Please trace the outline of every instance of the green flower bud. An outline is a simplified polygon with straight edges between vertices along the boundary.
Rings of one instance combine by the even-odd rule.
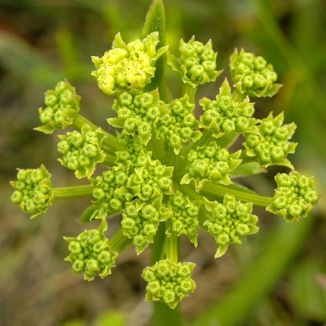
[[[216,70],[216,61],[217,53],[212,50],[212,44],[210,39],[205,45],[203,43],[196,41],[193,36],[187,43],[181,39],[179,46],[179,55],[177,58],[171,57],[172,58],[169,63],[174,70],[178,71],[181,75],[183,82],[188,84],[193,87],[213,81],[219,76],[221,72]]]
[[[282,217],[289,222],[298,221],[308,215],[318,200],[318,196],[313,188],[314,184],[313,178],[302,175],[295,171],[289,174],[281,173],[275,176],[275,180],[277,184],[277,187],[274,194],[272,202],[267,208],[267,210]]]
[[[200,103],[203,108],[204,112],[200,119],[200,127],[213,131],[214,136],[219,137],[226,133],[236,132],[239,133],[249,130],[254,127],[255,120],[252,116],[254,113],[254,107],[253,103],[250,103],[248,97],[241,101],[233,100],[231,89],[227,80],[225,80],[222,85],[219,92],[215,100],[210,100],[206,98],[201,98]]]
[[[239,53],[236,49],[230,58],[230,65],[232,78],[235,87],[241,94],[256,97],[270,97],[276,94],[282,85],[275,83],[277,76],[271,64],[267,64],[265,60],[261,57],[255,57],[255,54],[245,52],[242,48]]]
[[[173,195],[169,196],[169,202],[165,204],[161,214],[164,215],[164,212],[169,211],[169,222],[167,230],[166,228],[166,233],[169,237],[172,233],[178,237],[185,234],[196,247],[197,245],[198,230],[199,224],[199,219],[198,215],[199,211],[199,204],[193,201],[178,190]]]
[[[104,171],[102,175],[97,176],[95,179],[91,180],[91,182],[94,187],[92,194],[93,198],[94,198],[93,203],[94,211],[91,217],[92,218],[102,219],[111,214],[119,211],[124,208],[126,203],[130,201],[133,197],[127,186],[128,175],[127,174],[122,166],[115,166],[110,170]]]
[[[60,81],[53,90],[48,90],[45,94],[45,108],[39,108],[39,117],[42,125],[34,129],[47,134],[52,134],[55,130],[60,129],[65,129],[73,124],[79,112],[80,108],[80,96],[76,92],[75,88],[68,83],[68,81]]]
[[[152,266],[146,267],[141,275],[147,283],[146,292],[146,299],[149,301],[158,301],[163,302],[173,309],[192,292],[195,290],[196,284],[191,278],[191,274],[195,266],[193,263],[186,263],[176,262],[167,259],[158,261]]]
[[[165,47],[157,49],[156,48],[159,42],[158,34],[157,32],[153,32],[141,40],[137,40],[126,44],[119,33],[115,36],[111,50],[106,51],[102,57],[91,57],[96,69],[91,73],[96,79],[99,87],[106,95],[113,95],[118,91],[125,90],[129,92],[136,92],[143,89],[152,79],[154,77],[156,60],[166,51]]]
[[[287,159],[288,154],[294,153],[297,144],[289,141],[292,136],[296,128],[294,123],[282,125],[284,118],[282,113],[274,118],[272,113],[266,118],[260,121],[260,125],[248,131],[245,135],[245,139],[244,146],[246,150],[246,154],[250,157],[256,157],[261,165],[265,167],[272,165],[284,165],[293,168],[291,164]],[[282,137],[279,137],[281,133]],[[286,138],[283,136],[286,134]]]
[[[68,243],[68,247],[70,254],[66,257],[66,261],[70,261],[74,272],[84,274],[84,279],[90,281],[94,279],[97,274],[102,278],[103,278],[111,274],[111,269],[115,266],[115,262],[118,252],[112,250],[108,239],[104,235],[104,230],[94,229],[92,230],[86,230],[76,237],[64,238]]]
[[[105,158],[105,154],[101,146],[102,143],[105,138],[104,134],[99,128],[95,131],[90,130],[88,126],[84,125],[81,130],[81,132],[75,131],[69,132],[64,135],[59,135],[60,142],[58,144],[58,151],[62,154],[62,158],[58,160],[61,164],[69,169],[74,171],[77,178],[91,177],[95,170],[96,164],[103,162]]]
[[[122,215],[121,226],[124,234],[127,238],[131,239],[136,249],[137,254],[141,253],[145,249],[147,248],[149,244],[153,242],[156,233],[158,229],[159,224],[162,219],[157,208],[150,204],[141,203],[140,201],[135,201],[128,204],[124,210]]]
[[[242,162],[239,158],[241,153],[240,151],[231,154],[225,149],[218,146],[216,141],[210,141],[207,145],[199,146],[195,149],[190,151],[188,155],[189,166],[188,167],[187,172],[181,180],[181,184],[194,181],[196,187],[196,191],[200,190],[204,181],[218,182],[224,184],[229,184],[230,182],[229,174]]]
[[[45,213],[52,204],[54,197],[53,185],[52,184],[51,175],[42,164],[38,169],[32,169],[18,170],[17,177],[17,181],[12,181],[11,184],[15,190],[11,196],[11,200],[14,204],[18,204],[23,212],[27,213],[29,215],[33,218],[41,214]]]
[[[256,233],[259,230],[256,224],[258,220],[257,216],[252,214],[253,205],[250,203],[244,204],[237,200],[232,196],[228,195],[224,195],[223,204],[216,201],[212,202],[205,200],[205,207],[208,213],[207,217],[203,223],[204,227],[209,234],[213,236],[218,246],[218,249],[215,256],[216,258],[222,256],[227,250],[229,245],[232,244],[241,243],[240,239],[244,236]]]

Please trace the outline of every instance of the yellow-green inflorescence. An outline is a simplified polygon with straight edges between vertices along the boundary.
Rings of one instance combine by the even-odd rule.
[[[196,286],[195,282],[191,277],[192,272],[196,264],[187,262],[185,263],[177,262],[167,259],[163,260],[160,260],[153,265],[145,268],[142,274],[142,276],[147,283],[146,292],[147,290],[146,297],[148,301],[159,301],[163,302],[173,309],[192,292],[195,290]]]
[[[42,164],[39,168],[35,169],[18,169],[17,177],[17,181],[12,181],[11,184],[15,190],[11,196],[11,201],[16,204],[18,204],[23,211],[31,216],[32,218],[37,216],[46,212],[48,208],[52,205],[54,194],[52,182],[51,175],[45,167]]]
[[[69,256],[66,257],[66,261],[71,262],[73,271],[76,273],[83,273],[84,279],[90,281],[94,279],[97,274],[102,278],[103,278],[111,274],[111,270],[115,265],[116,258],[119,253],[112,248],[109,241],[104,234],[105,228],[101,227],[98,229],[92,229],[84,231],[76,237],[65,237],[65,239],[68,243]]]
[[[55,130],[60,129],[64,129],[73,125],[76,118],[79,112],[80,108],[80,96],[76,92],[75,88],[70,85],[68,81],[62,81],[57,83],[57,84],[53,90],[48,90],[45,94],[45,108],[39,108],[39,115],[42,125],[34,129],[47,134],[52,134]]]
[[[87,125],[83,125],[80,132],[75,130],[63,135],[59,135],[60,140],[57,146],[59,152],[63,157],[58,159],[61,164],[70,170],[74,171],[77,178],[90,178],[94,173],[97,163],[102,163],[105,159],[105,152],[102,148],[101,145],[105,137],[100,128],[94,131]]]
[[[267,208],[271,212],[283,217],[286,221],[291,222],[299,220],[308,215],[318,200],[318,196],[314,188],[314,182],[313,178],[302,175],[295,171],[289,174],[281,173],[276,175],[275,179],[277,186],[272,202]]]
[[[296,144],[290,141],[296,127],[294,123],[283,124],[283,113],[275,116],[271,113],[265,118],[260,119],[255,116],[253,97],[267,97],[276,94],[281,85],[276,83],[277,75],[265,59],[243,50],[233,52],[230,61],[232,83],[225,79],[215,88],[219,90],[212,98],[197,99],[203,111],[196,112],[196,91],[200,85],[215,81],[219,75],[217,56],[210,40],[205,44],[191,38],[187,43],[181,39],[177,55],[173,56],[162,43],[157,31],[139,39],[126,43],[118,33],[111,48],[101,57],[92,57],[96,69],[92,73],[101,91],[114,97],[112,110],[115,116],[107,120],[114,132],[100,128],[80,114],[80,98],[75,89],[66,81],[59,82],[54,89],[46,92],[44,108],[39,109],[41,126],[35,129],[49,134],[59,129],[73,128],[58,137],[59,162],[85,183],[74,186],[58,187],[52,186],[51,175],[43,165],[37,169],[18,170],[16,181],[11,182],[14,189],[11,200],[32,217],[45,213],[56,199],[89,196],[90,205],[81,216],[83,222],[92,222],[98,225],[75,236],[67,238],[69,254],[66,260],[70,261],[74,272],[83,274],[86,280],[93,280],[97,275],[104,277],[110,274],[121,251],[129,245],[134,245],[137,255],[153,247],[155,259],[152,266],[145,268],[142,275],[147,283],[146,298],[150,301],[161,301],[173,309],[195,289],[195,282],[191,277],[195,264],[182,262],[179,241],[182,236],[196,246],[200,229],[213,237],[218,247],[215,258],[222,256],[232,244],[239,244],[243,238],[258,231],[258,217],[252,213],[254,206],[261,206],[290,222],[299,220],[309,214],[318,199],[312,179],[297,173],[287,156],[295,151]],[[265,169],[271,165],[281,166],[291,172],[276,175],[277,188],[273,197],[262,196],[237,183],[235,177],[252,175]],[[171,100],[160,83],[156,83],[158,58],[164,64],[166,51],[169,63],[179,74],[184,84],[184,90]],[[120,227],[112,237],[107,238],[108,220],[120,215]]]

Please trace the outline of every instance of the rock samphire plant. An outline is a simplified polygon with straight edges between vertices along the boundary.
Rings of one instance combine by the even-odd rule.
[[[70,262],[74,272],[82,274],[85,280],[91,281],[97,276],[106,277],[112,272],[120,252],[131,244],[138,255],[151,246],[153,250],[153,262],[143,270],[142,277],[146,282],[146,300],[163,302],[172,310],[195,289],[196,285],[191,276],[196,264],[180,260],[179,238],[186,237],[196,248],[199,229],[205,230],[215,241],[217,246],[215,258],[221,257],[232,244],[240,244],[242,239],[258,231],[258,218],[253,212],[253,206],[260,206],[290,222],[298,221],[307,216],[318,199],[313,179],[296,172],[288,157],[295,152],[296,144],[290,140],[297,126],[293,123],[285,123],[283,113],[276,115],[272,113],[262,119],[256,118],[253,99],[274,96],[280,88],[273,66],[262,57],[243,50],[235,50],[230,58],[230,79],[220,80],[220,85],[215,98],[199,98],[200,114],[195,114],[197,88],[210,82],[215,82],[222,72],[218,68],[217,54],[210,41],[202,43],[194,38],[180,41],[177,53],[172,54],[164,41],[164,28],[159,16],[162,1],[155,1],[146,18],[142,36],[128,43],[119,33],[115,36],[112,47],[101,56],[93,56],[94,69],[91,73],[103,93],[114,98],[112,108],[116,116],[107,120],[108,125],[115,128],[113,133],[97,126],[80,114],[81,99],[76,90],[67,80],[58,82],[54,89],[45,92],[45,103],[39,110],[40,126],[35,129],[48,135],[59,130],[57,149],[60,163],[75,174],[76,178],[86,180],[84,185],[61,187],[53,186],[50,172],[43,165],[34,169],[19,169],[16,180],[11,183],[14,190],[10,199],[33,218],[45,213],[57,199],[90,196],[90,205],[82,215],[82,222],[98,221],[98,228],[87,229],[80,234],[66,237],[68,252],[66,260]],[[291,172],[276,174],[276,188],[273,197],[262,196],[238,184],[236,178],[261,172],[271,166],[284,166]],[[183,94],[170,100],[163,75],[166,61],[179,75],[184,86]],[[111,218],[121,216],[120,229],[108,239],[107,233]]]

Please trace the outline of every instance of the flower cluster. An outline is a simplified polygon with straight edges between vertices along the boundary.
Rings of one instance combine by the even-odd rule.
[[[181,77],[184,83],[188,84],[193,87],[210,82],[215,81],[221,72],[216,70],[217,67],[216,64],[217,53],[212,49],[212,43],[210,39],[205,45],[200,42],[195,40],[195,37],[192,37],[187,43],[182,39],[180,40],[179,49],[180,54],[178,58],[170,56],[170,65],[177,71],[181,72]]]
[[[171,195],[167,204],[162,209],[162,216],[168,217],[169,223],[167,226],[167,235],[169,236],[173,234],[179,237],[182,235],[186,235],[194,245],[197,245],[197,240],[199,224],[199,220],[198,217],[200,204],[191,199],[180,191],[176,191],[175,194]]]
[[[14,189],[11,200],[25,212],[33,217],[45,212],[56,199],[90,196],[90,204],[82,215],[81,220],[100,224],[97,228],[89,229],[74,237],[67,237],[69,256],[65,259],[72,263],[73,271],[84,274],[86,280],[109,275],[120,252],[129,245],[133,245],[138,255],[153,243],[153,265],[144,269],[143,277],[147,283],[146,299],[163,302],[173,309],[196,288],[191,275],[196,264],[180,262],[180,238],[184,237],[196,247],[200,228],[214,238],[218,247],[215,258],[222,256],[232,244],[239,244],[244,237],[258,232],[258,217],[252,213],[254,205],[261,206],[289,221],[296,221],[308,215],[318,199],[312,179],[301,175],[297,171],[276,175],[277,186],[274,197],[263,196],[237,183],[236,177],[252,175],[271,165],[281,165],[294,170],[287,156],[295,151],[296,144],[290,141],[295,129],[295,123],[283,124],[283,113],[275,117],[271,114],[262,119],[254,117],[255,109],[251,97],[273,96],[280,89],[273,67],[262,58],[242,50],[231,55],[231,72],[233,83],[223,81],[214,99],[204,98],[198,100],[204,112],[195,112],[197,87],[215,80],[221,72],[217,70],[216,54],[210,41],[205,45],[193,38],[188,42],[180,41],[178,58],[168,53],[169,63],[180,75],[185,87],[173,100],[169,98],[169,90],[165,89],[163,77],[165,58],[164,36],[155,32],[126,44],[118,33],[111,48],[101,57],[92,57],[96,68],[92,73],[101,91],[114,96],[113,109],[115,116],[106,121],[115,129],[114,133],[100,128],[79,113],[80,99],[75,90],[67,81],[59,82],[54,90],[47,91],[45,98],[46,107],[39,110],[42,126],[36,129],[46,133],[69,127],[76,129],[59,136],[58,150],[62,157],[58,160],[79,179],[84,178],[85,184],[66,187],[53,187],[50,173],[42,165],[39,169],[19,170],[16,181],[11,183]],[[107,239],[108,219],[121,216],[119,229]]]
[[[53,90],[48,90],[45,94],[45,108],[39,108],[39,117],[42,125],[34,129],[47,134],[52,134],[55,130],[60,129],[64,129],[74,124],[75,119],[79,112],[80,108],[80,96],[76,92],[75,88],[66,81],[62,81],[57,83],[57,84]]]
[[[105,238],[103,231],[105,230],[95,229],[90,230],[86,230],[76,237],[65,237],[65,239],[68,243],[68,248],[70,253],[66,260],[72,263],[72,268],[75,273],[83,273],[84,279],[90,281],[94,279],[97,274],[102,278],[103,278],[111,274],[111,270],[115,265],[115,261],[118,253],[111,248],[109,239]]]
[[[136,40],[126,44],[119,33],[116,35],[112,45],[112,49],[104,53],[105,54],[101,57],[92,56],[92,60],[96,68],[91,74],[96,78],[99,87],[106,95],[112,95],[116,93],[116,91],[123,90],[134,92],[141,91],[151,80],[154,76],[155,72],[155,64],[157,59],[166,51],[165,47],[161,48],[157,50],[156,48],[159,42],[159,37],[157,32],[153,32],[142,40]]]
[[[132,200],[133,196],[126,187],[128,178],[128,174],[124,170],[123,168],[116,166],[109,170],[104,171],[102,175],[97,176],[91,181],[94,188],[92,192],[93,199],[93,207],[94,209],[91,218],[103,219],[115,212],[119,212],[124,206],[126,202]]]
[[[223,135],[235,132],[238,133],[242,133],[253,128],[256,120],[252,117],[254,113],[254,104],[250,102],[248,97],[241,101],[235,98],[231,91],[231,87],[226,79],[223,83],[215,100],[211,100],[207,98],[201,99],[200,104],[203,108],[204,112],[200,119],[200,127],[212,131],[214,136],[219,137]]]
[[[280,84],[275,83],[277,79],[277,75],[274,70],[272,65],[267,63],[265,59],[260,56],[256,56],[252,53],[246,52],[242,49],[239,51],[235,50],[230,59],[230,65],[233,81],[236,88],[241,94],[257,97],[271,97],[277,93],[281,86]]]
[[[251,203],[243,203],[239,201],[234,197],[226,194],[223,199],[222,203],[215,201],[211,202],[207,200],[205,203],[205,207],[209,214],[207,219],[202,223],[207,232],[213,236],[218,246],[218,248],[215,257],[219,257],[223,255],[231,244],[237,244],[241,243],[241,238],[248,235],[258,232],[258,228],[256,225],[258,221],[258,217],[252,214],[253,204]]]
[[[244,146],[246,150],[246,154],[250,157],[256,157],[261,165],[264,167],[271,165],[284,165],[292,168],[291,162],[287,160],[287,154],[294,153],[297,144],[289,141],[294,133],[296,126],[294,123],[283,125],[284,116],[282,112],[274,118],[271,112],[268,117],[264,119],[262,119],[257,127],[252,129],[245,134],[245,141]]]
[[[139,198],[143,201],[147,201],[153,199],[160,196],[164,194],[169,195],[172,191],[172,179],[173,167],[168,167],[164,165],[158,160],[150,160],[143,166],[135,168],[134,173],[130,177],[127,184],[128,188],[132,191],[133,195]]]
[[[299,220],[308,215],[318,200],[318,196],[316,192],[313,188],[313,179],[294,171],[289,174],[283,173],[276,175],[275,179],[277,186],[271,205],[267,207],[269,211],[283,217],[285,220],[290,222]]]
[[[19,205],[22,210],[23,211],[31,216],[32,218],[37,216],[46,212],[49,207],[52,203],[54,196],[53,186],[52,184],[51,175],[45,167],[42,164],[39,168],[35,169],[19,169],[17,175],[17,180],[11,182],[11,184],[15,190],[12,194],[11,197],[12,202]]]
[[[195,149],[190,150],[187,158],[190,163],[186,173],[180,183],[187,184],[192,181],[194,181],[197,191],[201,189],[205,181],[217,182],[224,184],[230,184],[231,180],[229,174],[238,167],[241,162],[239,158],[242,152],[240,151],[230,154],[228,150],[219,146],[214,139],[204,146],[200,146]]]
[[[135,201],[127,205],[123,212],[122,217],[121,226],[124,234],[127,238],[132,239],[132,242],[135,247],[137,254],[139,254],[152,243],[160,222],[163,220],[163,216],[160,213],[159,209],[161,205],[160,200],[158,199],[151,204],[143,203],[139,201]]]
[[[108,119],[108,123],[113,126],[118,128],[122,128],[124,133],[131,136],[139,136],[139,137],[143,143],[147,144],[151,137],[153,128],[155,123],[160,117],[164,108],[163,102],[159,101],[158,92],[145,92],[140,94],[134,95],[125,91],[120,93],[114,103],[113,108],[117,114],[117,118],[112,118]]]
[[[102,148],[101,145],[106,135],[99,128],[93,132],[88,125],[84,125],[80,132],[75,130],[59,136],[60,141],[57,146],[58,152],[62,154],[62,158],[59,158],[59,162],[68,169],[74,171],[77,178],[91,177],[95,170],[96,164],[105,161],[105,153]]]
[[[142,276],[147,283],[146,292],[146,298],[150,301],[161,301],[167,304],[173,310],[177,305],[180,302],[195,290],[196,285],[194,281],[191,277],[192,272],[195,266],[193,263],[177,263],[170,260],[160,260],[153,265],[145,268],[143,272]]]
[[[198,124],[197,120],[193,114],[194,106],[189,100],[187,95],[180,99],[176,99],[168,105],[168,111],[164,114],[162,114],[157,124],[156,134],[158,139],[163,139],[169,147],[173,148],[175,153],[178,154],[182,148],[183,144],[187,143],[190,141],[195,141],[199,139],[202,133],[198,129]]]

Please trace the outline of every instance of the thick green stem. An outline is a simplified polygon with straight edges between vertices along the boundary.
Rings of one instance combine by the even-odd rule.
[[[189,101],[194,104],[195,102],[197,88],[187,84],[185,84],[184,87],[184,94],[187,95],[188,95]]]
[[[60,187],[54,188],[54,198],[57,199],[68,199],[74,197],[79,197],[86,196],[91,194],[93,190],[93,186],[89,184],[88,185],[84,185],[67,187]]]
[[[263,196],[247,191],[249,192],[239,189],[235,189],[230,186],[218,185],[220,184],[205,183],[203,187],[200,192],[205,195],[215,196],[220,197],[224,196],[226,194],[232,195],[238,199],[247,202],[251,202],[255,204],[253,205],[264,207],[268,206],[272,202],[272,198],[271,197]]]
[[[166,236],[165,239],[164,248],[164,252],[166,256],[168,259],[173,261],[174,262],[178,262],[178,238],[173,234],[169,235],[171,236]]]

